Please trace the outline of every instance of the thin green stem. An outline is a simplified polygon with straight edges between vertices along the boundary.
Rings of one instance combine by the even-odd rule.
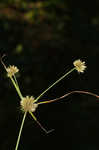
[[[19,88],[12,77],[10,77],[11,80],[18,94],[21,99],[23,98],[23,97]]]
[[[29,112],[29,113],[36,122],[37,120],[37,119],[32,112]]]
[[[15,82],[19,89],[19,85],[15,75],[13,76],[15,81]]]
[[[39,95],[35,100],[35,102],[39,100],[37,99],[39,99],[49,90],[59,82],[68,75],[75,70],[75,67],[61,77],[55,82],[45,90],[44,91],[44,92]]]
[[[20,93],[21,93],[18,82],[15,75],[13,77],[17,87],[19,89]],[[21,94],[21,95],[23,95]]]
[[[21,126],[19,131],[19,135],[18,136],[16,145],[15,150],[19,150],[18,149],[19,144],[22,131],[24,123],[26,116],[27,113],[25,111],[22,121]]]

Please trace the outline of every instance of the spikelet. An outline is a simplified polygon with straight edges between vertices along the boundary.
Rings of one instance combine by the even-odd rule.
[[[19,72],[19,70],[16,66],[12,65],[13,66],[10,65],[7,69],[6,67],[7,75],[8,77],[12,77],[13,76],[18,72]]]
[[[22,110],[25,112],[34,112],[36,109],[38,105],[39,104],[34,103],[34,97],[32,95],[31,97],[27,96],[25,97],[20,101],[21,109]]]
[[[74,65],[76,70],[80,73],[80,72],[83,73],[87,67],[86,68],[85,62],[83,62],[79,59],[75,61],[74,60],[73,65]]]

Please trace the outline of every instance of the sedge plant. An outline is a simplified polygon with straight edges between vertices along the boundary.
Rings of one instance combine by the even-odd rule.
[[[86,66],[85,62],[84,62],[79,59],[73,62],[73,68],[69,71],[66,73],[50,86],[46,89],[36,98],[35,98],[32,96],[28,96],[28,95],[24,97],[21,92],[19,87],[18,82],[16,78],[16,73],[20,72],[19,71],[19,70],[16,66],[12,65],[11,67],[11,65],[7,67],[6,66],[3,61],[2,59],[3,57],[1,59],[1,63],[2,63],[7,73],[7,77],[10,78],[11,81],[16,90],[17,94],[19,95],[20,101],[20,106],[21,110],[23,113],[23,117],[20,127],[18,137],[16,143],[15,150],[18,150],[20,139],[22,132],[22,131],[27,114],[28,112],[31,116],[36,122],[45,133],[47,134],[53,131],[53,128],[52,130],[48,130],[48,131],[42,126],[40,122],[39,122],[34,114],[34,113],[39,105],[44,104],[50,103],[64,98],[65,97],[70,95],[71,94],[76,93],[80,93],[92,95],[97,97],[98,96],[94,94],[89,92],[81,91],[73,91],[66,94],[65,95],[58,98],[52,100],[42,101],[39,102],[38,100],[42,98],[42,96],[54,86],[62,80],[71,73],[76,70],[77,71],[80,73],[83,73],[85,71],[86,67]]]

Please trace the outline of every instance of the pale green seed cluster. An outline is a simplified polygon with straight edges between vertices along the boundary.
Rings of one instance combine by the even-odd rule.
[[[75,61],[74,60],[73,65],[74,65],[76,70],[80,73],[80,72],[83,73],[87,67],[86,68],[85,62],[83,62],[79,59]]]
[[[21,108],[24,112],[34,112],[38,106],[38,104],[34,103],[34,97],[32,96],[28,97],[30,96],[28,96],[24,97],[20,102]]]
[[[6,69],[8,78],[9,77],[10,77],[14,76],[18,71],[19,73],[19,69],[15,66],[13,65],[12,67],[11,65],[7,68]]]

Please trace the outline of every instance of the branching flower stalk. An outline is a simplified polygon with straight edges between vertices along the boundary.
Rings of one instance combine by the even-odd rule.
[[[89,92],[81,91],[73,91],[69,93],[65,94],[65,95],[55,99],[51,100],[50,100],[39,102],[38,101],[42,96],[54,86],[62,80],[71,73],[75,70],[76,70],[80,73],[83,73],[85,71],[86,67],[85,62],[82,62],[80,59],[73,62],[74,67],[68,72],[66,73],[50,86],[45,90],[44,91],[44,92],[39,95],[36,99],[32,96],[28,97],[30,96],[23,97],[18,84],[15,74],[19,72],[19,69],[15,66],[14,65],[12,66],[6,67],[1,57],[1,62],[3,65],[7,73],[7,75],[10,79],[16,90],[20,98],[20,104],[22,112],[24,112],[23,118],[22,121],[20,128],[19,133],[16,144],[15,150],[19,150],[18,149],[19,144],[22,131],[24,124],[24,122],[27,114],[28,112],[31,116],[41,128],[45,133],[48,133],[53,131],[53,129],[48,131],[44,128],[34,115],[33,113],[35,112],[38,106],[38,105],[43,104],[45,104],[53,102],[64,98],[74,93],[80,93],[87,94],[91,95],[96,96],[95,94]]]
[[[55,82],[50,86],[42,93],[35,99],[35,102],[39,100],[44,94],[54,86],[68,75],[75,70],[75,67],[61,77]]]

